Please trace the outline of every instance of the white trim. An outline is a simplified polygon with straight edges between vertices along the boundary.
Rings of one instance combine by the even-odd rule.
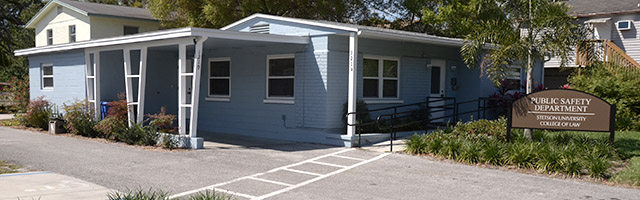
[[[145,97],[146,93],[145,94],[146,84],[146,79],[147,57],[147,49],[148,48],[144,47],[140,49],[139,69],[138,88],[138,98],[137,117],[136,122],[141,124],[144,120]]]
[[[362,99],[368,104],[404,104],[404,100],[394,100],[388,99],[390,100],[384,99],[374,99],[364,98],[366,99]]]
[[[365,30],[361,30],[361,36],[367,38],[402,41],[424,43],[433,44],[437,44],[449,46],[461,47],[464,43],[464,39],[452,38],[444,37],[418,33],[408,32],[406,34],[395,32],[388,32]],[[493,45],[487,43],[484,48],[493,48]]]
[[[347,113],[352,113],[356,111],[357,89],[357,84],[358,80],[357,76],[358,56],[358,35],[354,32],[349,33],[348,68],[348,86],[347,91],[348,95],[347,104]],[[352,136],[356,134],[356,126],[347,126],[347,135]],[[356,124],[356,116],[352,115],[348,115],[347,120],[348,124]]]
[[[343,26],[327,24],[319,22],[316,22],[308,20],[293,18],[284,17],[264,14],[258,13],[257,13],[250,16],[244,18],[240,20],[226,26],[220,29],[221,30],[227,30],[241,24],[246,22],[255,18],[260,18],[276,20],[303,24],[314,26],[322,27],[341,30],[353,32],[357,32],[359,30],[356,28],[354,28]]]
[[[186,27],[188,28],[181,28],[157,31],[141,33],[132,35],[122,36],[70,43],[37,47],[13,51],[15,56],[22,56],[43,53],[89,48],[95,48],[102,47],[106,49],[121,49],[124,47],[108,47],[115,45],[129,45],[133,47],[137,45],[139,49],[140,44],[134,44],[142,42],[149,42],[158,40],[177,39],[181,38],[186,40],[193,44],[192,39],[183,37],[204,37],[224,39],[252,41],[257,41],[281,43],[300,44],[309,44],[309,37],[276,35],[243,32],[231,31],[226,31],[214,29],[198,28]],[[172,45],[177,43],[169,43],[165,41],[158,41],[158,46],[167,45]],[[92,51],[104,51],[100,49],[89,49]],[[151,46],[149,43],[147,46]]]
[[[263,103],[276,104],[295,104],[294,100],[292,99],[283,99],[273,98],[269,98],[267,99],[263,99]]]
[[[230,102],[230,98],[228,97],[205,97],[205,101],[220,102]]]
[[[428,91],[429,96],[434,97],[444,97],[446,94],[446,70],[447,72],[446,60],[440,59],[431,59],[431,61],[429,65],[432,66],[440,67],[440,89],[439,87],[440,92],[436,94],[432,94],[431,92],[431,88],[429,88],[429,93]],[[433,64],[435,63],[440,63],[438,64]],[[434,71],[430,70],[432,74],[432,72]],[[443,65],[438,65],[441,64]]]
[[[214,58],[209,58],[208,60],[207,83],[207,95],[205,99],[205,100],[210,101],[230,101],[231,95],[231,58],[229,57],[218,57]],[[211,87],[210,89],[212,79],[221,79],[219,80],[225,79],[229,81],[228,87],[229,94],[227,95],[211,95]],[[224,61],[229,62],[229,74],[226,78],[224,77],[211,77],[211,62],[226,62]]]
[[[616,22],[616,26],[617,30],[623,31],[624,30],[630,30],[632,25],[632,21],[630,20],[620,20]],[[624,28],[620,28],[619,25],[622,21],[622,23],[626,22],[628,25],[628,27]]]
[[[295,54],[275,54],[273,55],[267,55],[266,58],[266,71],[265,78],[266,76],[265,83],[265,99],[264,103],[278,103],[283,102],[289,104],[293,104],[293,103],[295,96],[295,69],[296,71],[295,62]],[[293,79],[294,88],[293,93],[291,97],[270,97],[269,94],[269,80],[271,79]],[[294,76],[279,76],[271,77],[269,74],[269,68],[270,70],[269,61],[273,59],[294,59]],[[269,101],[272,100],[274,101]]]
[[[40,67],[40,71],[41,79],[40,77],[41,83],[41,89],[44,90],[53,90],[55,86],[54,79],[54,75],[53,64],[51,63],[41,63]],[[53,86],[49,87],[46,87],[44,84],[44,78],[51,78]],[[51,75],[45,75],[44,72],[44,68],[46,67],[51,67]]]
[[[363,57],[362,81],[363,85],[363,92],[364,92],[364,79],[373,79],[378,80],[378,98],[370,97],[364,97],[364,93],[363,96],[363,99],[376,100],[400,100],[400,69],[401,65],[399,57],[385,56],[371,55],[365,54]],[[378,72],[377,77],[365,77],[364,72],[364,59],[377,60],[378,62]],[[384,60],[393,61],[397,61],[396,77],[384,77]],[[384,80],[396,80],[396,97],[384,97]]]
[[[194,48],[193,67],[193,71],[194,75],[192,81],[191,107],[190,112],[191,116],[190,117],[190,126],[189,133],[191,138],[197,138],[198,113],[199,109],[199,104],[200,94],[199,96],[201,82],[200,80],[201,76],[202,60],[202,54],[203,44],[209,37],[198,37]]]
[[[186,73],[186,63],[187,65],[186,56],[186,44],[179,44],[178,47],[178,89],[179,93],[178,98],[178,103],[179,107],[178,114],[178,127],[179,127],[178,131],[180,135],[186,135],[186,107],[182,105],[186,105],[186,98],[187,100],[186,94],[187,90],[186,76],[182,76],[181,73]]]

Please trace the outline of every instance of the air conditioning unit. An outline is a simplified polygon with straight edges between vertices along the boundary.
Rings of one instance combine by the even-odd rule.
[[[630,30],[631,28],[632,23],[631,20],[622,20],[617,22],[617,29],[622,31],[623,30]]]

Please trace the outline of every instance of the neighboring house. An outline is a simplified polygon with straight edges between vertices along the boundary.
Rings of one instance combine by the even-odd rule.
[[[112,5],[94,3],[66,0],[50,0],[24,27],[31,28],[35,29],[35,47],[68,43],[133,34],[158,30],[159,28],[159,22],[151,16],[150,12],[146,9]]]
[[[42,96],[58,105],[80,99],[88,99],[99,114],[99,102],[116,100],[118,93],[125,92],[130,108],[129,119],[140,123],[146,114],[159,112],[161,106],[166,106],[167,113],[178,115],[179,133],[189,135],[193,144],[221,133],[345,146],[350,146],[358,140],[353,127],[344,128],[343,105],[348,102],[348,111],[355,111],[356,100],[365,100],[371,109],[376,108],[423,102],[429,97],[450,97],[462,101],[486,97],[496,91],[491,81],[481,76],[479,68],[467,68],[459,55],[463,40],[410,32],[331,22],[299,19],[260,14],[255,14],[220,29],[181,28],[110,38],[18,50],[15,55],[28,57],[30,65],[31,98]],[[542,63],[537,63],[535,73],[536,81],[542,78]],[[513,79],[521,79],[521,74]]]
[[[598,40],[596,45],[600,60],[605,60],[617,62],[630,67],[640,67],[637,61],[640,61],[640,26],[640,1],[634,0],[614,0],[610,1],[594,0],[571,0],[567,2],[571,9],[570,13],[578,18],[578,22],[586,24],[593,29],[594,39]],[[559,68],[559,59],[552,58],[545,63],[545,75],[544,79],[545,85],[550,88],[556,88],[567,83],[567,77],[572,71],[573,67],[584,65],[579,58],[568,64],[569,69],[563,70]]]

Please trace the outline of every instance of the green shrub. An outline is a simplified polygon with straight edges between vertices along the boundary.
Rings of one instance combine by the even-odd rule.
[[[52,110],[52,106],[50,102],[44,99],[44,97],[39,97],[35,100],[31,101],[27,107],[27,112],[23,116],[22,121],[25,126],[39,128],[44,130],[48,130],[48,124],[49,120]]]
[[[127,125],[126,121],[124,121],[115,117],[108,117],[103,120],[97,123],[94,127],[95,130],[103,137],[107,139],[116,139],[114,138],[117,133],[121,133],[127,130]]]
[[[506,162],[512,165],[522,168],[531,168],[534,164],[536,160],[534,151],[535,151],[538,145],[535,143],[529,143],[517,142],[508,146],[506,156]]]
[[[135,190],[128,189],[123,192],[113,191],[107,194],[107,198],[110,200],[170,200],[168,193],[158,190],[154,190],[150,189],[146,190],[140,188]],[[185,197],[177,198],[173,198],[176,200],[231,200],[232,196],[222,193],[218,193],[214,191],[209,190],[205,190]]]
[[[499,166],[503,164],[503,151],[504,153],[503,147],[504,145],[494,140],[488,140],[484,143],[483,148],[481,152],[481,160],[482,162],[490,164]]]
[[[612,166],[611,162],[607,159],[603,157],[602,157],[596,153],[597,154],[590,154],[585,157],[584,158],[585,166],[587,169],[590,176],[596,178],[602,178],[606,176],[607,170]]]
[[[2,92],[9,94],[1,98],[5,101],[8,102],[5,109],[14,112],[25,112],[30,102],[29,97],[29,79],[20,79],[16,77],[12,77],[12,79],[8,81],[9,85],[10,86],[2,88]]]
[[[593,94],[603,99],[608,102],[617,106],[616,115],[616,130],[640,130],[640,96],[640,70],[631,70],[624,72],[617,72],[623,67],[606,63],[595,63],[571,75],[568,80],[570,88]]]
[[[136,189],[134,190],[128,189],[124,192],[113,191],[106,195],[109,200],[168,200],[168,193],[161,191],[153,191],[151,188],[147,190],[140,189]]]
[[[163,135],[162,136],[162,141],[161,143],[163,148],[171,150],[177,148],[179,143],[178,142],[173,136],[177,135],[176,134],[166,133]]]
[[[535,166],[538,170],[550,173],[559,171],[560,167],[561,156],[559,152],[558,152],[556,148],[548,145],[543,145],[536,153],[537,160],[535,164]]]
[[[445,140],[444,140],[443,144],[442,151],[440,151],[440,155],[444,156],[450,159],[456,159],[460,152],[461,142],[459,139],[455,138],[449,138]]]
[[[561,171],[565,174],[572,176],[580,175],[581,173],[581,169],[583,168],[578,155],[578,149],[576,145],[574,144],[568,144],[570,145],[566,145],[561,148],[561,156],[560,165]]]
[[[426,135],[420,135],[414,134],[407,142],[407,146],[406,150],[408,153],[415,154],[424,154],[428,153],[428,144],[429,144],[426,140]]]
[[[115,132],[115,139],[118,141],[124,142],[131,145],[135,144],[136,145],[154,146],[157,144],[157,140],[159,136],[156,129],[152,127],[148,126],[141,126],[140,124],[132,123],[133,124],[122,132]]]
[[[481,152],[481,148],[478,143],[477,143],[473,141],[463,140],[463,143],[460,151],[460,155],[458,156],[458,160],[464,162],[471,163],[471,164],[480,162]]]
[[[69,105],[64,105],[65,114],[64,118],[66,123],[65,127],[70,133],[83,136],[92,137],[97,137],[102,136],[93,128],[97,123],[95,119],[94,111],[90,107],[89,103],[85,100],[76,102]]]

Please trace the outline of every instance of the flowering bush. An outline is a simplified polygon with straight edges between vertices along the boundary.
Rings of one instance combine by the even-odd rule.
[[[22,118],[22,121],[25,126],[39,128],[46,130],[48,129],[48,124],[50,115],[52,111],[51,107],[52,107],[50,102],[46,100],[42,96],[34,100],[29,103],[27,107],[27,111]]]
[[[166,114],[166,107],[162,106],[161,109],[160,113],[146,115],[148,118],[149,124],[147,125],[157,128],[160,132],[167,133],[177,133],[177,127],[174,126],[174,121],[176,117],[175,115],[170,114]]]

